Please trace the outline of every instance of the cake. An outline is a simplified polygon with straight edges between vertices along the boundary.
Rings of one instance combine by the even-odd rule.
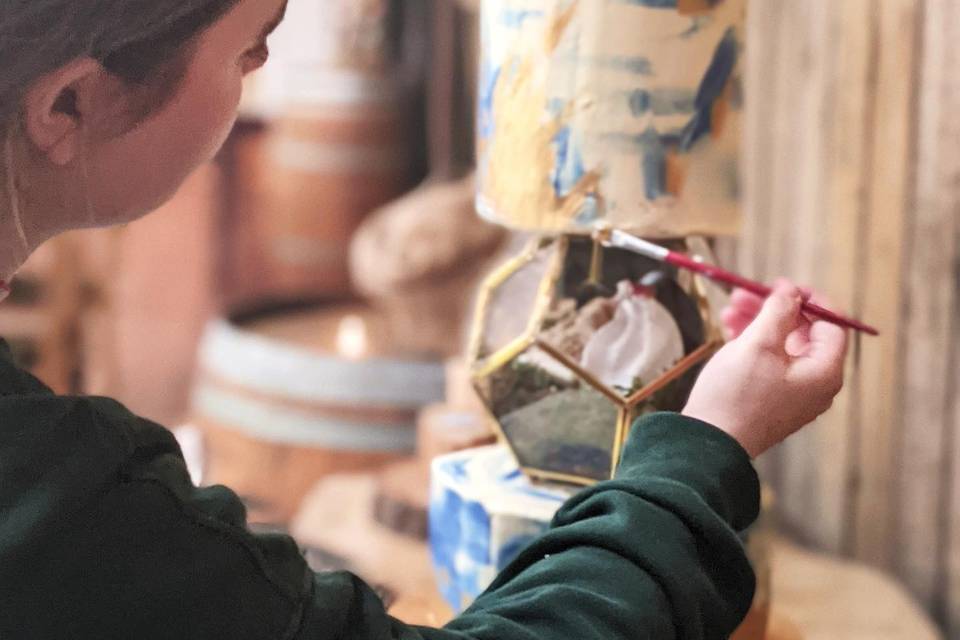
[[[432,466],[430,504],[430,549],[441,593],[454,611],[461,611],[473,601],[523,548],[546,530],[554,514],[573,493],[574,489],[557,485],[534,485],[521,471],[506,445],[493,445],[459,452],[436,458]]]
[[[651,237],[677,237],[696,233],[710,235],[735,233],[739,222],[737,169],[740,143],[741,71],[745,0],[665,0],[654,2],[539,0],[485,0],[482,9],[482,57],[478,131],[479,169],[478,209],[484,217],[514,228],[553,232],[584,232],[600,220]]]

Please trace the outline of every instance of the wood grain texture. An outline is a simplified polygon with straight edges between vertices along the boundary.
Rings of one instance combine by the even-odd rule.
[[[804,3],[772,0],[752,3],[749,22],[743,232],[737,244],[736,264],[744,273],[768,280],[782,274],[823,291],[834,305],[881,326],[881,338],[854,341],[846,386],[830,413],[759,463],[766,480],[777,489],[780,523],[801,538],[895,573],[939,621],[960,635],[960,408],[956,399],[960,388],[960,293],[960,121],[960,6],[952,0],[812,0]]]
[[[865,184],[867,179],[867,121],[864,117],[871,98],[869,89],[870,67],[870,32],[864,28],[864,2],[833,3],[826,45],[832,52],[833,63],[827,77],[826,101],[822,115],[826,140],[823,161],[826,170],[821,174],[825,182],[823,209],[827,212],[823,225],[824,251],[819,257],[822,267],[817,283],[819,289],[837,308],[852,309],[858,285],[859,230],[867,209]],[[850,380],[835,402],[833,411],[822,417],[815,429],[817,452],[817,495],[824,505],[824,515],[817,536],[822,546],[833,551],[847,550],[851,547],[849,529],[845,525],[852,510],[856,478],[856,445],[858,440],[856,426],[850,418],[854,400],[858,397],[857,386]],[[852,353],[847,363],[851,371],[854,358]]]
[[[790,13],[784,24],[791,49],[782,59],[778,101],[781,105],[779,128],[787,134],[780,142],[783,158],[778,164],[778,176],[787,189],[777,195],[779,202],[777,211],[790,211],[789,217],[777,216],[773,240],[780,249],[780,270],[771,276],[787,274],[798,283],[812,285],[822,281],[821,268],[824,251],[822,233],[796,233],[797,229],[823,229],[827,213],[823,204],[826,183],[823,173],[826,168],[823,161],[826,138],[822,124],[822,114],[826,106],[826,75],[832,64],[830,48],[819,44],[827,42],[826,33],[833,8],[822,3],[809,3],[791,3]],[[840,517],[820,494],[816,485],[818,453],[816,438],[821,426],[816,426],[797,434],[785,443],[781,455],[781,490],[792,497],[785,506],[784,517],[809,537],[822,538],[823,525]],[[818,518],[809,518],[812,513],[820,514]]]
[[[922,60],[919,72],[917,157],[917,189],[904,240],[907,262],[903,325],[903,411],[898,486],[896,493],[898,515],[896,523],[897,570],[922,602],[939,610],[943,605],[940,570],[949,532],[946,518],[947,494],[946,480],[950,463],[951,419],[947,414],[951,361],[950,346],[953,334],[954,289],[952,264],[956,253],[952,222],[960,202],[960,156],[956,151],[960,128],[952,114],[958,106],[960,79],[956,72],[957,55],[951,53],[958,30],[949,19],[954,3],[942,0],[930,0],[925,7]]]
[[[884,328],[879,339],[862,342],[859,374],[862,380],[859,412],[861,433],[860,444],[860,489],[856,498],[855,556],[887,569],[892,565],[893,479],[894,446],[898,436],[902,377],[898,359],[900,344],[901,299],[903,292],[903,235],[907,208],[910,203],[914,93],[915,89],[914,54],[916,49],[918,5],[914,0],[879,0],[875,8],[876,24],[876,59],[875,114],[872,131],[869,222],[863,229],[860,285],[854,311]]]
[[[935,354],[930,364],[944,368],[923,375],[917,358],[917,381],[910,393],[923,393],[930,404],[916,409],[926,413],[917,420],[929,420],[926,429],[941,429],[944,457],[936,456],[930,462],[932,467],[940,467],[943,480],[935,511],[940,535],[935,551],[933,601],[935,615],[948,623],[952,638],[960,635],[960,432],[960,256],[960,154],[956,145],[960,139],[960,124],[955,117],[960,104],[960,6],[952,0],[927,0],[927,31],[929,35],[925,69],[932,76],[923,83],[942,88],[932,100],[930,120],[936,123],[937,132],[930,137],[940,145],[934,166],[924,165],[923,170],[929,178],[931,211],[918,210],[916,250],[925,254],[919,276],[942,297],[919,298],[927,305],[917,332],[921,336],[929,331],[930,352]],[[903,568],[911,579],[918,566],[929,572],[928,561],[917,548],[911,555],[913,562]],[[925,424],[909,425],[917,439],[923,439]],[[904,527],[912,534],[919,527]],[[933,380],[938,373],[944,380]],[[920,582],[915,588],[926,587]]]

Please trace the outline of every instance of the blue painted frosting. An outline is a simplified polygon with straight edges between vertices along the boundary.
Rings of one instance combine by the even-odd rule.
[[[642,151],[641,167],[645,185],[647,199],[654,200],[666,195],[666,160],[667,150],[660,135],[651,127],[637,138]]]
[[[675,9],[677,6],[677,0],[620,0],[622,3],[642,6],[652,8],[671,8]]]
[[[499,16],[499,23],[504,26],[512,28],[520,28],[526,20],[533,18],[542,18],[544,15],[543,11],[537,10],[516,10],[504,9]]]
[[[487,139],[494,133],[494,115],[493,104],[496,87],[501,73],[501,67],[491,65],[485,59],[480,72],[480,82],[477,117],[477,134],[482,139]]]
[[[675,9],[678,7],[678,0],[616,0],[621,3],[642,6],[650,8]],[[706,0],[709,7],[714,7],[722,3],[725,0]]]
[[[696,94],[691,90],[683,88],[675,88],[673,89],[637,89],[630,94],[628,99],[631,113],[636,116],[640,116],[650,113],[656,116],[663,116],[679,114],[689,114],[696,111]]]
[[[492,446],[461,452],[438,458],[433,462],[430,507],[430,547],[441,594],[456,612],[468,606],[521,551],[547,529],[554,514],[574,490],[535,486],[519,469],[509,450],[504,446]]]
[[[739,49],[735,31],[731,27],[725,34],[715,51],[713,58],[702,80],[695,100],[696,114],[685,129],[681,147],[685,151],[689,151],[697,141],[712,130],[712,111],[715,103],[721,97],[734,70],[736,65]]]
[[[570,126],[565,126],[554,136],[555,165],[551,180],[557,195],[562,198],[571,192],[585,174],[582,155],[574,140]]]

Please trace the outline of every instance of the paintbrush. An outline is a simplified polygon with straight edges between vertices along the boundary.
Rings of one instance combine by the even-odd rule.
[[[693,257],[670,250],[617,229],[599,228],[593,234],[595,240],[606,246],[627,250],[684,269],[696,272],[718,282],[744,289],[764,298],[768,297],[773,291],[771,287],[707,263],[697,256]],[[803,301],[802,310],[806,313],[842,327],[850,328],[874,336],[879,336],[878,330],[855,319],[847,317],[824,308],[809,301]]]

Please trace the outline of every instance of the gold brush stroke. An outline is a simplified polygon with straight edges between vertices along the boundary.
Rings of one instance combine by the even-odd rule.
[[[705,0],[677,0],[677,10],[680,15],[685,15],[694,16],[708,14],[712,12],[714,8],[710,3]]]
[[[563,36],[573,19],[578,7],[579,0],[575,0],[565,9],[555,16],[548,28],[545,40],[545,52],[549,54],[554,52],[562,39]]]
[[[556,157],[552,150],[553,140],[572,111],[570,104],[559,117],[544,121],[544,106],[547,102],[546,82],[539,57],[547,57],[553,53],[573,19],[579,3],[575,2],[551,19],[546,29],[543,50],[508,56],[501,69],[516,68],[512,73],[502,72],[494,92],[495,127],[488,150],[488,172],[486,191],[495,211],[508,225],[526,229],[563,230],[580,211],[589,196],[599,198],[600,175],[597,171],[586,172],[566,196],[558,196],[549,178],[556,168]]]

